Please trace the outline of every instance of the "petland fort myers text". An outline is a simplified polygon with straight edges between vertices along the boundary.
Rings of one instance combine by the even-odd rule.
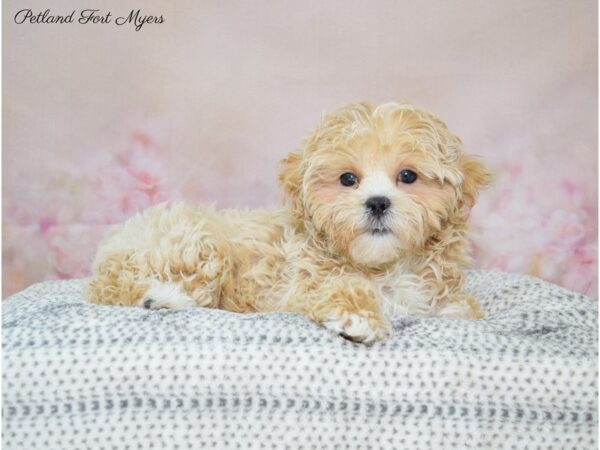
[[[106,12],[99,9],[86,9],[78,11],[74,10],[69,13],[63,14],[55,14],[49,9],[37,12],[30,9],[22,9],[15,14],[14,21],[17,24],[74,24],[89,25],[113,24],[118,26],[131,25],[136,31],[140,31],[145,24],[160,24],[166,22],[163,16],[148,15],[144,13],[140,9],[132,10],[128,13],[124,15],[120,14],[114,14],[110,11]]]

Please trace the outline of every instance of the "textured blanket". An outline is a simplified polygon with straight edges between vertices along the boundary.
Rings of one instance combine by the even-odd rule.
[[[237,314],[216,310],[160,311],[86,304],[82,295],[82,280],[46,282],[32,287],[3,301],[3,449],[140,449],[261,448],[370,449],[562,448],[597,449],[597,301],[530,277],[487,272],[470,272],[469,290],[480,300],[488,317],[482,321],[407,317],[393,321],[394,337],[369,347],[345,340],[295,314]]]

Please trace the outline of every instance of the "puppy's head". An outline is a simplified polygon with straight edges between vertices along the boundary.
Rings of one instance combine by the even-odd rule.
[[[297,219],[317,232],[331,250],[344,254],[357,264],[372,267],[383,265],[410,255],[449,226],[466,221],[466,209],[473,206],[479,189],[489,182],[490,174],[483,164],[462,152],[460,140],[450,132],[444,123],[432,115],[409,104],[388,103],[373,109],[368,103],[350,104],[325,117],[307,139],[301,152],[291,154],[283,160],[280,181],[291,202],[293,212]]]

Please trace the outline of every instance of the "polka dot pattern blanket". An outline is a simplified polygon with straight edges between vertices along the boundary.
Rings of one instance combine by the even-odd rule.
[[[480,300],[488,317],[482,321],[405,317],[393,321],[394,337],[369,347],[347,341],[293,313],[240,315],[217,310],[159,311],[86,304],[82,295],[83,280],[44,282],[3,301],[3,444],[5,449],[189,449],[212,448],[368,449],[567,448],[597,448],[597,301],[527,276],[475,271],[468,274],[469,288]]]

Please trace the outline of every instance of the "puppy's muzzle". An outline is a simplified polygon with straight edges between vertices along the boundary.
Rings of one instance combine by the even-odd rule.
[[[365,203],[365,207],[370,215],[378,219],[382,217],[391,206],[391,202],[389,198],[384,196],[374,196],[367,199]]]

